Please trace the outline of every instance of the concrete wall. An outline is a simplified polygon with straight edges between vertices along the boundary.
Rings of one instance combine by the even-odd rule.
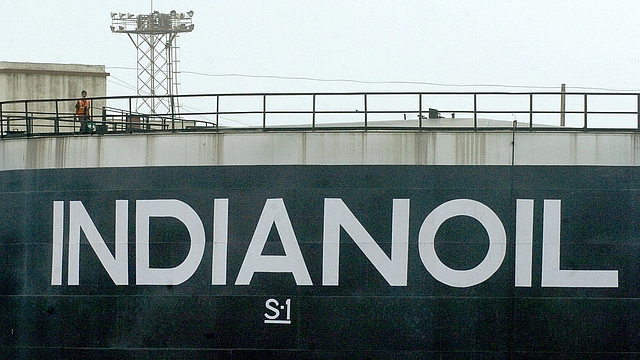
[[[511,165],[513,160],[514,165],[597,165],[640,166],[640,133],[634,132],[553,131],[519,132],[515,133],[515,149],[512,145],[513,133],[508,131],[469,132],[463,131],[411,132],[317,132],[256,132],[149,134],[130,134],[6,139],[0,142],[0,170],[56,168],[121,167],[190,165],[278,165],[282,164],[327,165],[395,165]]]
[[[105,67],[100,65],[59,64],[41,63],[6,62],[0,61],[0,101],[19,100],[79,98],[82,90],[86,90],[89,97],[105,97],[107,92],[106,81],[108,75],[105,71]],[[32,112],[55,112],[55,104],[50,102],[42,103],[30,103],[28,109]],[[3,106],[3,115],[8,116],[10,111],[24,112],[24,104]],[[75,101],[59,103],[59,112],[73,113]],[[100,108],[104,105],[104,101],[98,101],[93,104],[97,116]]]

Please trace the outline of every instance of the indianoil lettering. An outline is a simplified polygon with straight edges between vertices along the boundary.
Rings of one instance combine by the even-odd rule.
[[[503,264],[507,247],[507,236],[502,222],[492,209],[480,202],[469,199],[456,199],[441,204],[424,218],[417,239],[420,258],[425,268],[435,279],[448,286],[463,288],[481,284],[493,276]],[[188,203],[173,199],[137,200],[135,206],[135,270],[136,285],[178,285],[188,280],[196,271],[205,255],[206,234],[200,217]],[[340,229],[347,233],[390,286],[407,286],[410,199],[393,199],[391,247],[390,257],[385,253],[340,198],[325,198],[322,241],[322,286],[340,286]],[[254,273],[292,273],[297,286],[312,286],[313,282],[308,270],[283,199],[273,198],[266,201],[235,281],[234,285],[250,285]],[[115,248],[112,254],[81,201],[69,201],[68,258],[67,285],[79,285],[80,263],[80,236],[83,231],[97,257],[115,285],[128,285],[129,264],[128,253],[128,200],[116,200],[115,231]],[[541,287],[618,288],[618,270],[560,270],[561,200],[544,200]],[[478,221],[488,234],[489,247],[483,260],[476,267],[466,270],[453,269],[442,263],[435,250],[435,234],[445,221],[456,216],[468,216]],[[150,218],[172,217],[183,223],[189,232],[190,248],[185,259],[178,266],[171,268],[154,268],[150,266],[149,238]],[[533,239],[533,217],[534,199],[516,199],[515,260],[515,287],[532,287]],[[228,199],[215,199],[213,205],[213,220],[211,285],[227,285]],[[63,285],[64,201],[53,201],[53,209],[51,285]],[[281,240],[285,255],[262,255],[270,230],[275,226]]]

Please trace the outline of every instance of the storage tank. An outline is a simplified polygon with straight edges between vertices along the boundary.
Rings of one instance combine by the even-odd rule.
[[[1,188],[0,259],[1,354],[6,358],[352,358],[527,357],[627,357],[640,349],[639,265],[640,178],[637,128],[611,129],[540,127],[527,122],[485,123],[476,115],[421,120],[422,107],[414,120],[350,124],[266,126],[145,131],[132,129],[98,135],[54,134],[6,137],[0,141]],[[466,126],[454,126],[456,121],[468,121]]]

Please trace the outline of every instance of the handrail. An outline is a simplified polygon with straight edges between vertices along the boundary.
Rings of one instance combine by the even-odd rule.
[[[102,104],[92,109],[88,120],[96,124],[101,134],[159,131],[170,132],[185,131],[260,130],[264,131],[291,130],[374,130],[387,129],[423,131],[433,129],[450,128],[473,131],[503,129],[511,129],[514,122],[516,130],[598,130],[621,131],[640,131],[640,93],[560,92],[335,92],[305,93],[254,93],[196,94],[161,96],[114,96],[89,98],[93,104]],[[72,108],[76,98],[13,100],[0,102],[0,137],[43,136],[78,133],[82,119],[77,119]],[[133,103],[150,98],[169,98],[171,104],[181,103],[182,109],[173,108],[166,113],[140,112],[133,111]],[[561,100],[568,105],[560,107]]]

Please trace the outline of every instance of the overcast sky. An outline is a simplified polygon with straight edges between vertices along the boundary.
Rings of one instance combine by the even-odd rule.
[[[640,90],[637,77],[640,72],[640,1],[538,0],[534,1],[392,0],[360,1],[331,0],[307,1],[186,0],[182,1],[154,0],[153,8],[161,12],[194,10],[195,31],[180,36],[181,77],[181,93],[235,92],[344,91],[395,91],[484,90],[480,85],[501,85],[491,89],[519,91],[523,87],[555,91],[565,82],[569,89],[587,88],[622,90]],[[146,14],[151,11],[151,1],[0,0],[4,15],[0,40],[1,61],[72,63],[105,65],[112,76],[108,84],[108,95],[130,94],[135,92],[136,49],[126,35],[110,33],[111,12]]]

